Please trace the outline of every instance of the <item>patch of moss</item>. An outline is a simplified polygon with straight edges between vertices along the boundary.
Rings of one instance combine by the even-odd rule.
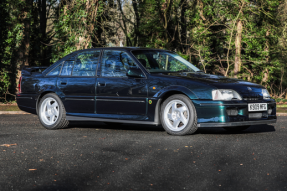
[[[17,105],[0,105],[0,111],[21,111]]]

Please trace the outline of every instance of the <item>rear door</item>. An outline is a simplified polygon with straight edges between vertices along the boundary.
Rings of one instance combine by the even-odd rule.
[[[139,78],[127,77],[126,74],[127,70],[131,67],[139,68],[133,59],[129,56],[127,52],[122,51],[118,50],[105,50],[104,49],[100,67],[98,71],[98,75],[101,75],[97,78],[96,103],[96,114],[110,114],[133,115],[146,115],[147,109],[147,78]]]
[[[84,51],[65,61],[62,68],[60,76],[58,77],[57,84],[58,87],[61,91],[63,93],[62,98],[67,113],[94,113],[95,107],[95,92],[96,74],[96,70],[100,55],[101,50],[90,50],[88,51]]]

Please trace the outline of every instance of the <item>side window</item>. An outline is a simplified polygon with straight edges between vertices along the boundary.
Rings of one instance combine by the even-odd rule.
[[[126,73],[128,69],[132,67],[137,68],[139,68],[138,67],[126,52],[121,51],[107,50],[105,50],[103,55],[101,63],[101,76],[106,77],[126,77]]]
[[[61,76],[70,76],[71,74],[72,69],[74,62],[75,61],[69,61],[71,60],[67,61],[66,61],[63,66],[61,73]]]
[[[139,61],[145,68],[150,69],[151,68],[147,57],[145,54],[140,54],[136,55],[136,56]]]
[[[98,61],[100,54],[100,50],[96,51],[93,51],[83,52],[77,55],[77,58],[74,65],[73,70],[72,76],[95,76],[96,69],[97,67]]]
[[[58,76],[61,70],[62,66],[62,64],[60,64],[50,72],[46,75],[48,76]]]
[[[62,69],[61,74],[59,75],[64,76],[70,76],[71,74],[75,59],[76,55],[73,56],[69,58],[65,61],[63,66]]]

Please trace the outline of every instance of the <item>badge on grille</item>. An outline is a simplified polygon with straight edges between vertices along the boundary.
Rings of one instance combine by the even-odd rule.
[[[246,88],[250,91],[252,91],[252,88],[248,87]]]

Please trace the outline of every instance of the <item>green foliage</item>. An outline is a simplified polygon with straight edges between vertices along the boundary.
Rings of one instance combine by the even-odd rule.
[[[57,40],[56,44],[53,48],[53,55],[52,62],[53,62],[74,51],[77,50],[90,47],[92,46],[92,39],[96,38],[95,36],[97,29],[97,25],[96,21],[98,17],[102,12],[104,4],[102,1],[92,0],[73,0],[71,1],[63,1],[59,8],[59,17],[55,25],[55,30],[56,34],[55,37]]]
[[[8,90],[15,93],[16,77],[20,64],[24,62],[23,57],[19,56],[23,53],[25,33],[24,21],[29,21],[31,27],[29,35],[30,39],[29,50],[29,65],[48,65],[76,50],[102,46],[109,44],[119,44],[119,40],[125,40],[126,46],[138,46],[165,49],[174,51],[208,73],[240,78],[261,84],[266,87],[275,98],[285,96],[287,85],[287,69],[286,65],[287,55],[287,0],[280,1],[268,0],[230,0],[226,1],[218,0],[118,0],[43,0],[32,1],[34,6],[30,7],[25,3],[29,0],[2,0],[0,6],[0,49],[0,96]],[[237,26],[240,20],[242,24],[242,33],[239,33]],[[52,10],[44,18],[42,13],[48,10]],[[235,66],[239,66],[239,71],[235,71]],[[240,38],[240,47],[236,42]]]
[[[15,92],[11,88],[16,86],[12,86],[12,82],[14,81],[16,75],[13,72],[13,66],[12,64],[15,53],[20,46],[23,35],[23,24],[19,22],[19,12],[18,8],[23,5],[23,1],[19,0],[13,0],[9,1],[9,5],[7,0],[0,4],[1,23],[0,24],[1,27],[0,30],[1,39],[0,44],[1,53],[0,51],[0,96],[7,92]]]

